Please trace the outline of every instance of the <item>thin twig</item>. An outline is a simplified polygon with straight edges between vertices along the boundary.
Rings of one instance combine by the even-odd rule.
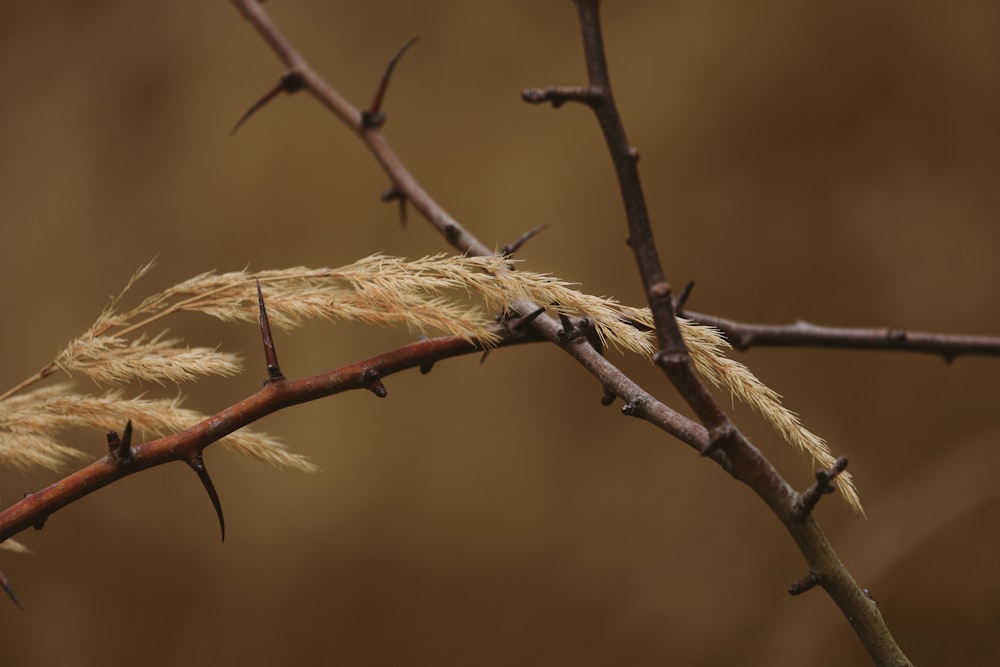
[[[802,321],[784,325],[753,324],[686,310],[685,316],[701,324],[715,327],[724,333],[727,339],[736,349],[747,350],[753,347],[823,347],[849,349],[890,350],[939,355],[948,363],[958,357],[971,355],[1000,356],[1000,336],[961,335],[907,330],[894,328],[857,328],[822,326]]]

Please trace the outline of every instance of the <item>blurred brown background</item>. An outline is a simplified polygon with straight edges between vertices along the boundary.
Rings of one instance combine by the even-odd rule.
[[[283,473],[211,448],[206,455],[227,513],[228,539],[220,545],[211,509],[194,476],[178,464],[127,479],[52,516],[43,532],[21,535],[37,554],[0,557],[27,610],[0,603],[0,662],[4,665],[423,665],[831,665],[866,664],[867,657],[832,603],[821,591],[791,599],[783,589],[805,572],[801,557],[761,501],[689,449],[599,403],[600,387],[564,355],[542,346],[439,364],[427,378],[411,372],[389,379],[386,401],[358,392],[283,412],[260,424],[323,467],[314,477]],[[813,322],[1000,334],[996,305],[1000,279],[1000,8],[993,2],[736,1],[606,3],[606,36],[619,104],[635,145],[668,274],[677,286],[695,278],[693,309],[759,322]],[[158,256],[158,268],[138,289],[145,294],[205,270],[341,265],[377,251],[414,257],[447,249],[415,215],[405,230],[378,196],[388,182],[354,137],[305,95],[279,99],[230,139],[231,123],[279,77],[281,66],[228,2],[5,2],[0,32],[0,201],[4,387],[30,375],[90,323],[137,266]],[[575,16],[570,2],[282,2],[266,7],[315,67],[356,104],[367,104],[386,59],[411,35],[423,36],[398,69],[387,100],[387,135],[424,186],[487,243],[501,245],[540,223],[550,227],[522,252],[528,265],[635,304],[641,299],[611,168],[594,121],[583,108],[532,108],[518,101],[522,87],[584,81]],[[818,510],[825,530],[856,577],[873,592],[903,648],[920,664],[997,664],[1000,623],[997,360],[877,353],[762,349],[740,356],[851,463],[869,513],[867,522],[828,500]],[[410,333],[314,324],[277,340],[285,373],[304,375],[360,359],[411,339]],[[191,316],[169,325],[192,342],[245,352],[253,369],[238,378],[185,388],[188,406],[214,412],[259,387],[263,372],[253,326],[224,326]],[[810,484],[811,470],[748,411],[736,408],[737,420],[797,486]],[[50,472],[0,472],[3,503],[56,479]],[[674,404],[674,396],[644,361],[614,357],[629,373]],[[84,433],[73,441],[99,456],[104,434]]]

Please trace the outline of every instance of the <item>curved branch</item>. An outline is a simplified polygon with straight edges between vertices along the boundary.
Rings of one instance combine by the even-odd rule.
[[[30,527],[39,526],[53,513],[75,501],[127,476],[157,466],[176,461],[188,463],[208,446],[229,434],[281,409],[355,389],[370,389],[377,380],[413,367],[424,367],[444,359],[491,349],[458,337],[448,336],[418,341],[368,359],[333,370],[297,380],[271,380],[258,392],[185,430],[129,448],[127,456],[122,455],[117,434],[109,435],[109,443],[114,442],[109,454],[43,489],[31,494],[0,512],[0,543]],[[505,331],[501,346],[541,340],[536,336],[527,333]]]

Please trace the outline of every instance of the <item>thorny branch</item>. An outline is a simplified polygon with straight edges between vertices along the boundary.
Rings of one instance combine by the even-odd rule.
[[[844,466],[819,473],[817,484],[804,494],[796,493],[754,445],[741,435],[691,368],[675,317],[676,311],[651,232],[637,171],[638,152],[629,145],[614,103],[601,34],[597,0],[576,0],[583,35],[589,85],[525,91],[526,101],[551,103],[580,102],[595,110],[615,165],[629,224],[629,237],[656,322],[660,351],[657,360],[708,429],[680,415],[633,382],[589,344],[585,336],[566,335],[564,326],[527,301],[514,304],[535,335],[505,333],[504,344],[544,338],[561,346],[600,381],[605,405],[620,397],[625,402],[622,412],[648,421],[706,455],[739,480],[751,487],[781,520],[807,561],[809,574],[791,587],[797,593],[819,584],[843,611],[877,664],[909,664],[886,627],[877,608],[845,569],[808,510]],[[184,461],[196,469],[205,446],[275,410],[360,387],[384,396],[381,378],[410,367],[428,369],[438,360],[483,349],[479,345],[449,336],[421,341],[349,366],[301,380],[287,380],[281,375],[271,341],[267,384],[262,390],[188,430],[132,447],[126,437],[109,434],[109,453],[104,458],[0,512],[0,542],[43,521],[56,510],[125,476],[172,461]],[[396,156],[381,133],[383,99],[388,76],[406,47],[391,60],[370,109],[360,112],[320,78],[278,30],[256,0],[232,0],[288,68],[276,85],[246,112],[236,127],[279,94],[306,90],[360,136],[392,181],[386,199],[412,204],[455,248],[473,255],[494,254],[429,196]],[[692,319],[721,328],[739,350],[756,345],[806,345],[908,350],[938,354],[948,360],[961,354],[999,354],[1000,342],[997,338],[821,327],[803,323],[787,326],[753,325],[687,312]],[[0,585],[13,597],[8,581],[0,572]],[[213,497],[221,524],[221,508]],[[205,488],[214,496],[209,480]]]
[[[452,335],[418,341],[360,362],[298,380],[275,379],[269,362],[267,381],[260,391],[183,431],[133,446],[129,443],[131,428],[128,424],[123,437],[113,432],[108,434],[109,454],[51,485],[31,494],[0,512],[0,543],[30,527],[39,526],[53,513],[77,500],[122,478],[153,467],[176,461],[185,462],[197,472],[212,500],[224,534],[221,509],[214,487],[204,471],[203,450],[225,436],[278,410],[355,389],[371,389],[374,377],[383,378],[410,368],[421,367],[448,358],[483,351],[484,346]],[[530,332],[500,326],[501,346],[540,340]],[[0,585],[10,592],[7,580],[0,575]]]
[[[708,427],[707,431],[679,415],[634,383],[581,337],[567,337],[557,321],[543,314],[531,325],[546,338],[560,345],[599,380],[604,390],[603,403],[615,394],[625,401],[624,413],[650,420],[720,464],[728,472],[751,487],[781,520],[825,589],[836,602],[878,664],[910,664],[888,631],[879,611],[841,563],[811,514],[803,518],[793,513],[799,496],[754,445],[739,433],[692,368],[674,316],[670,287],[663,273],[652,237],[637,170],[638,153],[628,143],[611,94],[596,0],[578,0],[578,8],[589,77],[589,87],[547,93],[549,102],[582,101],[595,109],[611,151],[629,222],[630,240],[657,325],[660,348],[657,361]],[[288,68],[302,78],[305,88],[359,136],[391,179],[395,196],[407,199],[456,249],[475,255],[491,254],[491,250],[447,213],[418,183],[388,145],[378,126],[365,123],[363,114],[318,76],[282,34],[256,0],[232,0]],[[517,312],[535,312],[536,304],[514,303]]]

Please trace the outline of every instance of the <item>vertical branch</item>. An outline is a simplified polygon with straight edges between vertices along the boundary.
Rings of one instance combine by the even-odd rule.
[[[710,447],[728,444],[741,436],[695,370],[684,343],[674,311],[671,287],[664,273],[653,234],[638,170],[639,152],[630,145],[613,97],[604,46],[599,11],[599,0],[575,0],[580,23],[588,76],[588,92],[585,99],[596,115],[615,169],[628,223],[628,238],[654,319],[659,350],[653,360],[668,377],[711,433]]]

